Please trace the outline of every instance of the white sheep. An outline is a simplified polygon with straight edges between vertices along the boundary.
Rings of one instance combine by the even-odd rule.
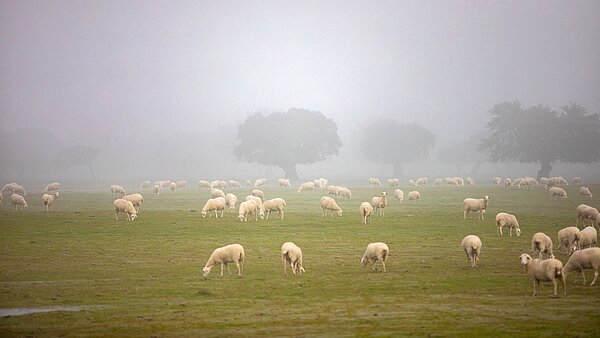
[[[336,197],[338,196],[338,191],[341,187],[333,185],[330,185],[327,187],[328,195]]]
[[[0,206],[3,206],[3,200],[4,196],[3,198],[3,193],[0,193]]]
[[[584,229],[580,231],[580,240],[579,245],[581,249],[587,248],[590,247],[594,247],[597,243],[597,231],[593,226],[589,226],[584,228]]]
[[[115,218],[118,222],[118,214],[121,213],[125,213],[127,216],[127,220],[130,221],[134,221],[137,217],[137,213],[132,203],[132,202],[122,199],[115,199],[113,203],[115,215]]]
[[[15,187],[19,186],[18,184],[13,182],[14,183],[9,183],[4,185],[1,191],[1,193],[8,193],[12,194]]]
[[[298,274],[305,273],[305,270],[302,266],[303,262],[303,258],[302,251],[297,245],[292,242],[285,242],[281,248],[281,257],[284,267],[284,274],[287,275],[287,264],[289,264],[294,275]]]
[[[171,187],[171,183],[174,183],[170,180],[162,180],[164,181],[160,181],[161,188],[169,188]]]
[[[220,210],[221,214],[221,218],[223,218],[224,214],[224,210],[226,203],[225,198],[221,197],[218,197],[207,200],[207,201],[202,209],[201,213],[202,217],[206,217],[208,211],[209,217],[210,218],[211,217],[213,210],[215,213],[215,217],[218,218],[218,213]]]
[[[126,195],[121,198],[129,201],[132,202],[132,203],[136,209],[136,212],[139,213],[140,208],[144,201],[143,197],[142,195],[138,193],[133,193],[135,194]]]
[[[251,180],[247,179],[246,182],[246,186],[251,187],[253,186],[253,182]]]
[[[428,178],[426,177],[420,177],[415,180],[415,186],[423,186],[427,187],[428,182]]]
[[[321,180],[319,179],[315,179],[313,180],[314,186],[317,189],[323,189],[323,185]]]
[[[332,198],[327,196],[323,196],[321,199],[322,217],[326,217],[328,212],[333,216],[333,212],[335,211],[341,218],[342,214],[342,209],[337,205],[336,201]]]
[[[501,177],[500,177],[497,176],[492,178],[491,183],[494,185],[500,185],[502,181]]]
[[[460,185],[459,181],[454,178],[445,178],[446,186],[458,186]]]
[[[264,201],[265,195],[263,191],[258,189],[255,189],[251,191],[251,193],[252,195],[258,197],[263,201]]]
[[[433,183],[433,186],[442,186],[444,181],[444,180],[440,178],[436,178]]]
[[[237,197],[237,196],[231,193],[228,193],[225,197],[226,204],[229,209],[233,209],[234,210],[236,209]]]
[[[577,206],[576,211],[576,226],[578,226],[578,223],[580,219],[582,220],[583,224],[584,227],[585,225],[585,220],[588,219],[590,220],[593,226],[595,222],[598,225],[600,225],[600,218],[599,211],[595,208],[585,204],[581,204]]]
[[[362,219],[362,223],[367,226],[368,221],[371,217],[374,212],[372,205],[368,202],[364,202],[360,205],[359,209]]]
[[[199,189],[206,188],[206,189],[210,189],[212,188],[211,183],[205,180],[199,180],[198,183]]]
[[[211,197],[214,198],[221,197],[225,198],[225,193],[221,190],[216,188],[212,188],[214,189],[211,189]]]
[[[140,190],[145,189],[147,189],[151,187],[152,185],[150,181],[149,180],[145,180],[147,181],[143,181],[140,185],[139,188]]]
[[[592,199],[593,196],[591,192],[588,187],[582,186],[581,185],[579,192],[581,198],[584,199]]]
[[[390,187],[398,187],[400,184],[400,180],[396,178],[391,178],[393,179],[388,179],[389,188]]]
[[[553,198],[557,197],[561,199],[567,199],[567,195],[566,191],[562,188],[558,187],[551,187],[549,190],[550,195],[551,199],[555,199]]]
[[[215,180],[211,182],[211,187],[214,188],[221,189],[221,190],[226,188],[228,187],[228,183],[222,180]]]
[[[415,186],[415,181],[411,179],[409,179],[408,182],[409,186]]]
[[[57,191],[51,194],[44,193],[42,196],[42,201],[44,205],[46,208],[46,212],[50,212],[52,211],[52,207],[56,200],[57,199],[59,198],[59,192]]]
[[[297,191],[300,192],[312,190],[314,190],[315,187],[313,182],[303,182],[299,187]]]
[[[562,262],[556,259],[548,259],[546,260],[534,259],[529,255],[525,253],[519,256],[520,265],[521,264],[527,272],[529,277],[533,282],[533,296],[541,295],[541,291],[539,289],[540,282],[545,282],[550,281],[553,285],[555,297],[557,294],[557,284],[556,279],[560,280],[563,286],[563,291],[566,296],[566,288],[565,277],[563,271],[563,266]]]
[[[55,182],[47,185],[44,190],[46,193],[50,193],[56,191],[58,191],[60,188],[60,183],[56,182]]]
[[[175,182],[176,186],[176,189],[182,189],[187,190],[187,181],[185,180],[182,180]]]
[[[111,192],[113,195],[113,197],[121,197],[126,195],[127,194],[125,188],[119,185],[111,185],[110,190],[111,188]]]
[[[321,182],[322,187],[325,188],[328,186],[328,180],[324,178],[319,178],[319,179]]]
[[[382,185],[381,181],[379,179],[375,178],[369,178],[368,180],[368,184],[372,186],[379,187],[383,186]]]
[[[513,227],[516,231],[516,235],[519,236],[521,235],[520,227],[516,217],[511,214],[501,212],[496,215],[496,224],[498,228],[499,232],[499,236],[503,236],[502,228],[505,227],[509,228],[509,234],[512,238],[512,233]]]
[[[260,207],[259,215],[261,219],[268,219],[271,212],[277,210],[280,216],[280,220],[284,218],[284,214],[283,210],[286,205],[286,201],[281,198],[276,198],[264,201]]]
[[[464,186],[465,185],[464,183],[464,179],[461,177],[456,176],[452,178],[457,181],[460,186]]]
[[[352,193],[350,189],[346,187],[339,187],[339,189],[337,191],[337,197],[342,198],[352,199]]]
[[[576,227],[570,226],[572,227],[567,227],[559,230],[557,236],[559,245],[557,246],[560,250],[562,246],[562,252],[568,256],[571,255],[573,251],[580,249],[580,230]]]
[[[262,179],[257,179],[254,183],[254,188],[259,188],[257,187],[263,186],[267,184],[267,179],[265,178],[260,178]]]
[[[404,192],[400,189],[396,189],[394,192],[394,198],[398,200],[399,200],[400,203],[402,203],[404,199]]]
[[[465,183],[466,185],[474,187],[475,185],[475,181],[471,177],[467,177],[465,180]]]
[[[538,259],[542,259],[542,257],[553,259],[555,257],[553,253],[553,244],[551,238],[542,232],[537,232],[532,237],[532,250],[539,253]]]
[[[255,216],[255,221],[257,221],[257,217],[258,211],[257,213],[258,206],[256,201],[251,199],[244,202],[240,203],[238,213],[238,220],[241,222],[247,222],[249,213],[250,214],[254,214]]]
[[[484,221],[484,216],[486,208],[489,204],[490,198],[489,196],[485,196],[479,199],[471,198],[467,198],[463,200],[463,211],[464,209],[463,216],[466,220],[468,214],[470,219],[470,213],[473,212],[479,213],[480,219]]]
[[[586,284],[584,269],[594,269],[594,277],[590,285],[590,287],[594,285],[597,279],[599,273],[598,271],[600,267],[600,248],[594,247],[577,251],[572,254],[565,265],[563,271],[566,282],[567,275],[572,271],[580,271],[582,275],[583,279],[583,284]]]
[[[509,189],[512,184],[512,180],[510,178],[506,178],[504,181],[504,185],[505,189]]]
[[[202,270],[203,277],[207,277],[211,270],[214,265],[219,264],[221,265],[220,277],[223,277],[224,268],[225,266],[230,274],[232,274],[227,265],[229,263],[235,263],[238,270],[238,276],[242,276],[245,257],[244,249],[242,245],[238,244],[232,244],[215,249],[209,258]]]
[[[28,206],[28,205],[24,197],[21,195],[14,193],[11,196],[11,204],[13,205],[13,209],[16,211],[20,209],[21,210],[25,210]]]
[[[573,177],[571,180],[571,184],[581,184],[582,182],[582,178],[577,176],[578,177]]]
[[[383,191],[380,195],[372,198],[371,203],[375,211],[379,210],[379,215],[385,215],[384,210],[388,203],[387,198],[387,193]]]
[[[169,187],[174,195],[175,192],[178,188],[178,186],[176,182],[171,182],[169,186]]]
[[[372,265],[372,271],[376,271],[376,266],[377,260],[381,262],[383,267],[383,271],[386,272],[385,262],[389,253],[389,248],[387,244],[380,242],[374,243],[369,243],[361,259],[361,266],[366,267],[370,262]]]
[[[241,187],[241,183],[235,180],[230,180],[227,182],[229,187],[233,189],[233,188],[240,189]]]
[[[545,188],[548,181],[548,178],[546,177],[540,177],[540,180],[539,181],[542,186],[543,184]]]
[[[476,267],[477,261],[479,261],[479,257],[481,252],[482,244],[481,240],[478,236],[474,235],[465,236],[461,242],[461,246],[465,253],[468,259],[468,261],[471,265],[471,267]]]
[[[278,180],[278,184],[280,188],[289,188],[293,187],[291,185],[290,179],[280,178]]]
[[[24,187],[20,185],[16,184],[18,185],[13,186],[12,189],[12,193],[14,194],[18,194],[24,197],[26,197],[26,191]]]
[[[161,188],[161,186],[157,184],[154,184],[153,187],[153,191],[156,197],[159,197]]]
[[[416,191],[412,191],[408,193],[407,197],[409,202],[414,202],[420,200],[420,192]]]
[[[247,201],[251,200],[255,201],[255,203],[258,209],[257,210],[262,206],[262,201],[259,197],[251,195],[249,195],[245,197],[246,202]]]

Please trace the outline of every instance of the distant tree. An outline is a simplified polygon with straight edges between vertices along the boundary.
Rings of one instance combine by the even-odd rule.
[[[473,135],[463,142],[452,143],[442,147],[438,150],[436,156],[438,160],[444,163],[455,166],[457,169],[457,174],[462,176],[462,170],[465,165],[473,164],[469,175],[473,176],[477,174],[478,167],[487,160],[487,155],[478,148],[480,144],[487,134],[484,132],[480,132],[474,135]]]
[[[598,114],[587,114],[585,108],[573,103],[563,107],[557,112],[546,106],[538,105],[523,109],[518,101],[501,103],[494,106],[490,112],[492,119],[487,125],[490,134],[481,144],[480,148],[489,152],[490,160],[494,162],[512,160],[527,163],[539,163],[541,167],[537,174],[538,179],[544,176],[549,176],[554,162],[559,161],[570,163],[591,163],[600,160],[600,119]]]
[[[337,126],[334,120],[328,118],[318,111],[311,111],[303,109],[290,108],[287,112],[281,112],[265,115],[258,113],[249,117],[239,127],[237,137],[240,143],[234,147],[233,153],[239,161],[250,162],[255,162],[265,165],[272,165],[277,166],[284,170],[286,177],[295,180],[299,178],[296,169],[296,164],[309,164],[324,160],[328,157],[338,154],[338,150],[342,145],[337,132]]]
[[[360,142],[360,147],[362,152],[369,161],[391,164],[393,167],[395,177],[402,177],[402,163],[409,162],[427,157],[430,150],[435,146],[436,136],[431,131],[415,123],[411,124],[400,124],[395,120],[380,120],[371,124],[365,129]]]
[[[99,149],[90,146],[76,145],[60,150],[57,154],[53,162],[58,166],[62,168],[69,168],[73,166],[81,165],[86,166],[89,170],[90,178],[94,178],[93,166],[98,157],[100,152]]]

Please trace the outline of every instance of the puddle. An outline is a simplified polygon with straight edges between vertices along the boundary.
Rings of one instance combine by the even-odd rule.
[[[55,312],[59,311],[74,312],[82,311],[92,309],[102,308],[102,306],[53,306],[49,307],[25,308],[0,308],[0,317],[18,316],[39,313]]]

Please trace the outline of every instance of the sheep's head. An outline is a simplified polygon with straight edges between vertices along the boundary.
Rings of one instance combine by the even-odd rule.
[[[521,235],[521,232],[520,228],[516,228],[516,235],[519,236]]]
[[[203,267],[202,271],[203,277],[205,277],[206,278],[210,272],[212,267],[205,267],[207,266]]]
[[[137,218],[137,214],[136,213],[132,213],[134,214],[131,214],[131,221],[133,221]]]
[[[204,209],[201,213],[202,217],[205,218],[207,214],[207,213]]]
[[[368,263],[368,259],[366,257],[362,257],[361,261],[361,265],[362,267],[366,267]]]
[[[525,253],[523,253],[523,254],[519,256],[519,260],[521,265],[526,268],[526,267],[532,259],[533,258],[529,255]]]
[[[244,222],[245,218],[243,215],[240,215],[239,214],[238,219],[240,222]]]
[[[259,217],[262,219],[264,219],[265,214],[264,210],[261,209],[259,213]]]
[[[52,195],[54,195],[54,198],[58,198],[60,194],[58,193],[60,192],[56,192]]]
[[[491,196],[486,196],[488,195],[484,196],[484,200],[487,206],[488,203],[489,205],[490,197]]]
[[[341,217],[342,215],[342,210],[341,209],[337,211],[338,216]]]

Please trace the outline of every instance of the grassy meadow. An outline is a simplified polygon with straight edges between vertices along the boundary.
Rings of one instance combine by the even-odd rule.
[[[234,335],[247,336],[507,336],[588,337],[600,335],[600,286],[583,286],[581,276],[568,275],[567,296],[553,297],[550,283],[541,283],[541,297],[532,297],[532,285],[518,261],[520,253],[531,253],[531,234],[542,230],[552,238],[556,249],[558,229],[575,224],[575,207],[582,202],[599,208],[600,185],[588,185],[596,197],[591,201],[579,200],[578,186],[568,185],[568,200],[552,201],[541,186],[529,191],[491,186],[448,188],[419,188],[421,200],[415,203],[393,201],[393,188],[351,187],[354,199],[338,201],[344,216],[322,218],[319,203],[322,191],[299,193],[294,189],[265,188],[266,198],[283,197],[287,202],[284,221],[272,214],[271,219],[238,223],[237,212],[226,212],[225,218],[201,218],[200,211],[210,192],[194,188],[172,194],[164,191],[158,199],[147,190],[140,215],[134,222],[115,221],[110,192],[63,191],[52,213],[44,213],[39,193],[28,194],[29,209],[15,213],[6,199],[0,213],[0,309],[64,306],[83,306],[86,310],[75,312],[50,312],[0,318],[0,336],[156,336],[205,337]],[[245,247],[246,261],[243,278],[227,273],[221,279],[216,265],[207,279],[202,279],[201,270],[214,248],[237,242]],[[362,268],[359,261],[368,242],[386,241],[390,248],[386,273]],[[280,255],[281,244],[291,240],[303,249],[305,274],[284,276]],[[383,190],[387,191],[390,203],[383,216],[374,216],[370,225],[362,226],[358,206]],[[491,195],[485,220],[463,220],[462,199]],[[477,268],[471,268],[460,245],[463,236],[476,233],[483,241],[482,255]],[[523,235],[499,237],[494,218],[499,211],[517,215]],[[242,200],[249,189],[231,190]],[[565,263],[567,257],[555,251],[556,257]],[[587,270],[588,284],[593,272]],[[405,194],[412,189],[403,185]]]

